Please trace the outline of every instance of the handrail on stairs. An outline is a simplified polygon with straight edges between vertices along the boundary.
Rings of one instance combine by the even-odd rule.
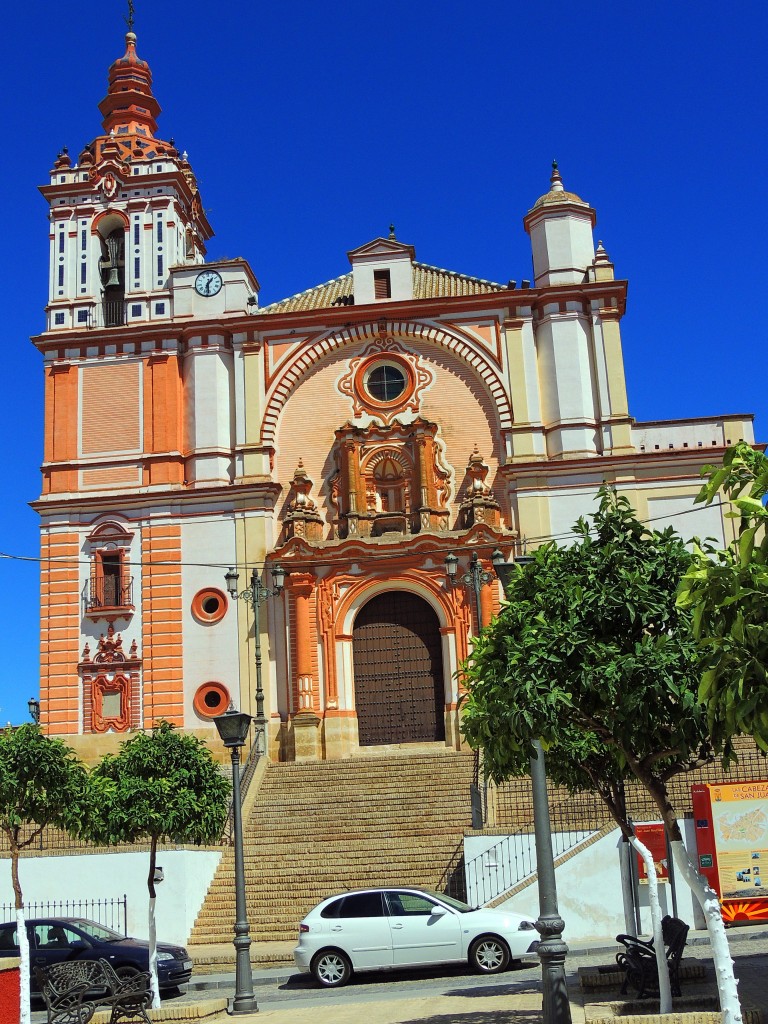
[[[254,741],[241,767],[240,788],[240,802],[241,808],[244,806],[249,787],[260,759],[259,744]],[[233,845],[234,841],[233,831],[234,827],[234,801],[233,798],[230,802],[228,813],[222,831],[220,841],[222,845]]]

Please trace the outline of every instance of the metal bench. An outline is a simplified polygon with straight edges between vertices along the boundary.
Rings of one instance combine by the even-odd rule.
[[[98,1006],[111,1006],[110,1024],[116,1024],[121,1020],[141,1020],[148,1024],[152,1024],[145,1010],[151,1005],[150,976],[145,972],[134,972],[130,976],[120,977],[107,961],[72,960],[55,963],[44,969],[35,966],[35,977],[46,1006],[48,1024],[88,1024]]]
[[[658,973],[655,948],[652,940],[646,941],[627,934],[616,935],[616,941],[625,946],[616,956],[617,964],[626,972],[620,993],[625,994],[630,983],[636,990],[636,998],[642,998],[647,991],[658,992]],[[679,974],[679,966],[686,943],[689,926],[679,919],[667,915],[662,920],[662,933],[672,995],[681,996]]]

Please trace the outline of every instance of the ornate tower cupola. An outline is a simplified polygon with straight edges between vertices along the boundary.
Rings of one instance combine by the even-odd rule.
[[[106,328],[173,317],[174,313],[170,268],[202,263],[212,231],[204,214],[196,182],[185,153],[180,155],[174,144],[155,137],[160,106],[152,91],[152,74],[148,64],[138,56],[131,15],[123,55],[109,67],[108,92],[98,107],[103,115],[103,132],[85,147],[74,164],[66,149],[59,154],[50,173],[50,183],[40,189],[50,205],[50,280],[47,330]]]
[[[162,110],[152,92],[152,74],[147,62],[140,59],[136,51],[136,35],[131,31],[126,34],[126,54],[112,64],[109,70],[109,81],[108,94],[98,106],[104,117],[102,124],[105,134],[128,135],[134,137],[137,143],[143,139],[152,139],[157,129],[157,118]]]
[[[577,195],[564,189],[557,162],[553,161],[550,190],[539,198],[524,219],[524,227],[532,239],[534,283],[537,288],[551,285],[579,283],[584,281],[595,257],[593,230],[596,220],[595,211]]]

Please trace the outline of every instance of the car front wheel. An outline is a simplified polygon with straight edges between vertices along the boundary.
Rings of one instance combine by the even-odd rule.
[[[484,974],[500,973],[506,969],[510,960],[509,948],[501,939],[491,936],[485,936],[476,940],[469,949],[469,963],[477,971]]]
[[[317,982],[325,987],[338,987],[347,983],[352,973],[352,968],[349,960],[342,952],[335,950],[326,950],[316,954],[311,963],[311,971]]]

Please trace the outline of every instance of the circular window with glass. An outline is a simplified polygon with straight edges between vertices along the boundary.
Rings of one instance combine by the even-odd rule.
[[[412,388],[410,368],[406,364],[399,361],[389,360],[378,361],[367,367],[363,374],[362,381],[362,387],[368,399],[379,405],[391,405],[399,402]]]

